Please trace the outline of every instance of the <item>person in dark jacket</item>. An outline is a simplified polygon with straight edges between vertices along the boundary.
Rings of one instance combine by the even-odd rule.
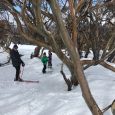
[[[20,68],[21,64],[23,66],[25,66],[24,62],[22,61],[20,57],[21,57],[21,56],[18,51],[18,46],[16,45],[14,45],[13,48],[10,53],[11,58],[12,62],[12,65],[15,67],[16,71],[16,75],[14,81],[22,81],[22,79],[20,77]]]
[[[42,72],[45,73],[46,73],[46,67],[48,60],[48,56],[47,58],[45,51],[43,54],[43,58],[42,56],[41,60],[43,64],[43,67]]]
[[[48,56],[48,68],[52,68],[52,54],[50,50],[49,49]]]

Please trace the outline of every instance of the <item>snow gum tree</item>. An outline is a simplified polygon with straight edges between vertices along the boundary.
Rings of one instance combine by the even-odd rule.
[[[80,60],[79,51],[79,45],[77,41],[79,32],[78,29],[80,22],[82,22],[93,9],[95,9],[95,8],[97,4],[92,2],[91,0],[0,0],[1,4],[3,4],[5,8],[9,11],[14,18],[17,24],[17,27],[20,34],[23,38],[27,40],[33,44],[43,47],[44,47],[52,51],[57,54],[57,55],[68,68],[70,70],[71,76],[71,81],[69,80],[72,84],[77,85],[79,84],[82,92],[83,97],[86,103],[93,115],[101,115],[103,114],[92,95],[85,76],[83,71],[83,67]],[[64,54],[60,45],[60,41],[61,42],[68,53],[69,57]],[[102,7],[106,4],[103,1],[102,4],[98,5],[98,7]],[[111,1],[108,3],[113,4]]]

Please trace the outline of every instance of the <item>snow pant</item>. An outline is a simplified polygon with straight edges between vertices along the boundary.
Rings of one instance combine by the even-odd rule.
[[[45,73],[46,73],[46,64],[44,64],[43,67],[42,72]]]
[[[51,68],[52,68],[52,63],[50,59],[48,62],[48,67]]]
[[[20,66],[15,66],[16,72],[15,80],[17,80],[15,81],[19,80],[20,76],[19,77],[20,71]]]

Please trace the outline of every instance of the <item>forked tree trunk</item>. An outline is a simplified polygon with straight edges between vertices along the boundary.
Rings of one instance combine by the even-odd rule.
[[[57,22],[56,22],[58,26],[60,29],[61,35],[65,45],[66,46],[69,53],[72,61],[73,63],[73,68],[74,66],[73,70],[75,74],[76,78],[79,82],[82,92],[84,98],[87,104],[93,115],[103,115],[101,111],[95,101],[91,94],[87,81],[83,72],[83,69],[81,65],[79,56],[78,49],[76,52],[76,48],[75,46],[71,40],[66,29],[62,20],[63,20],[61,16],[61,12],[59,7],[56,1],[57,0],[48,0],[49,3],[51,7],[53,13],[56,18]]]

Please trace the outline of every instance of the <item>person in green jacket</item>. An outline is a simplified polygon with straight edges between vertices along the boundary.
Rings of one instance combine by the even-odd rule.
[[[47,58],[45,51],[43,54],[43,58],[42,56],[41,60],[43,64],[43,67],[42,72],[45,73],[46,73],[46,67],[48,60],[48,56]]]

